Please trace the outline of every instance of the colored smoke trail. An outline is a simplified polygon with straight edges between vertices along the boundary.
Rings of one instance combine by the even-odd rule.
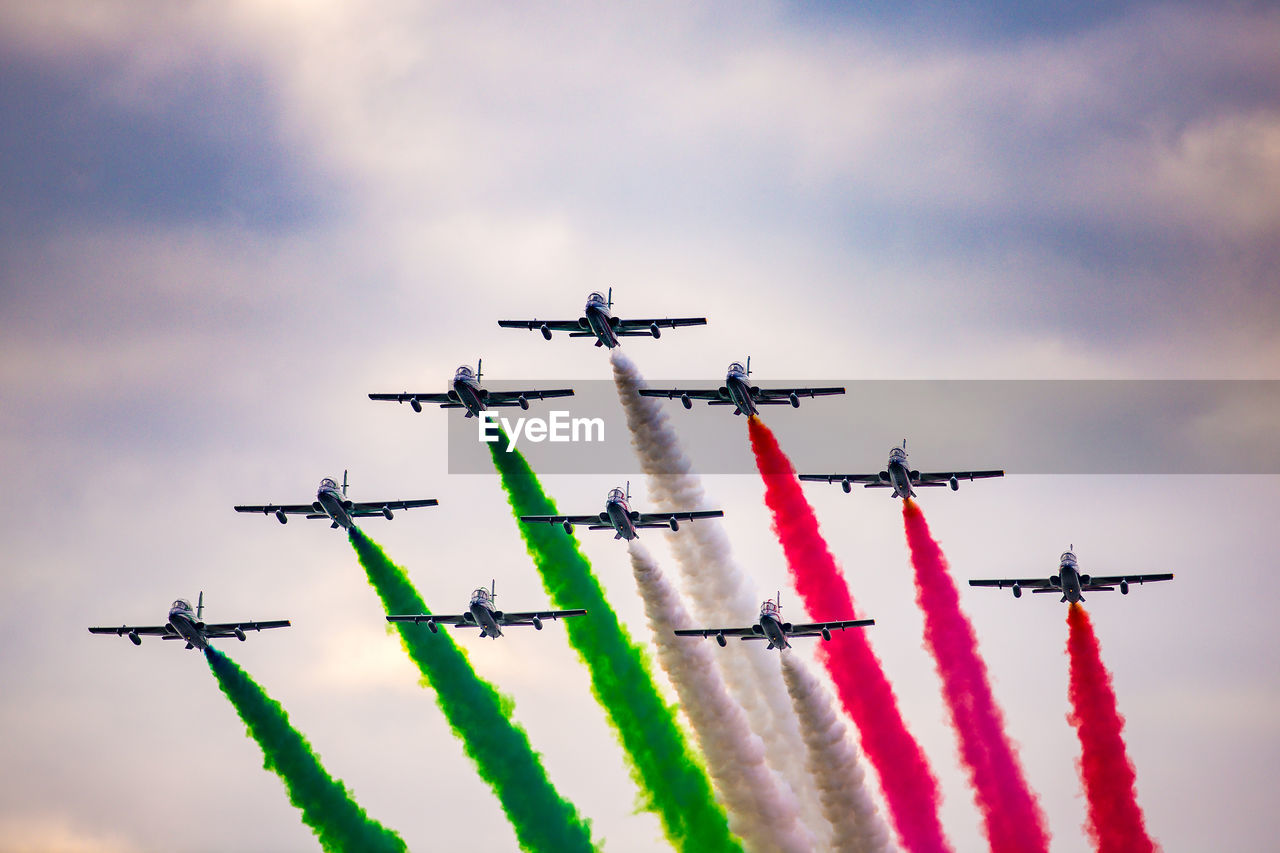
[[[1096,843],[1099,853],[1152,853],[1159,849],[1146,830],[1144,816],[1137,802],[1135,769],[1128,757],[1122,734],[1124,719],[1119,713],[1111,675],[1102,662],[1099,643],[1087,613],[1077,602],[1068,607],[1069,636],[1067,645],[1070,667],[1069,695],[1072,709],[1068,719],[1077,731],[1082,750],[1079,767],[1088,805],[1087,831]]]
[[[971,624],[960,608],[959,597],[944,556],[917,504],[909,498],[903,500],[903,517],[914,571],[917,601],[925,616],[925,643],[934,658],[966,771],[984,822],[984,828],[993,853],[1019,853],[1048,850],[1049,840],[1043,813],[1025,778],[1015,748],[1004,732],[1003,715],[991,691],[986,665],[980,656]]]
[[[805,823],[825,839],[831,831],[821,810],[817,786],[804,761],[805,747],[791,702],[777,675],[777,663],[771,652],[757,644],[740,644],[741,648],[727,650],[716,657],[730,691],[745,711],[752,729],[766,745],[766,760],[785,779],[799,801]],[[684,452],[662,401],[637,394],[646,384],[635,364],[616,347],[610,354],[616,388],[625,413],[632,442],[648,479],[649,491],[659,510],[713,509],[699,477]],[[733,558],[730,540],[721,523],[701,521],[683,526],[670,540],[684,590],[689,592],[694,616],[700,623],[737,624],[745,615],[755,613],[759,603],[754,583]]]
[[[667,706],[658,690],[645,655],[622,626],[574,538],[557,525],[517,524],[545,588],[557,608],[587,608],[589,616],[565,621],[566,634],[589,670],[593,692],[619,737],[631,765],[633,778],[642,791],[642,808],[656,812],[668,838],[678,849],[692,851],[742,850],[730,831],[724,810],[716,803],[706,771],[690,748],[671,708]],[[547,496],[522,454],[510,447],[508,437],[499,430],[500,440],[488,445],[514,515],[558,515],[554,502]]]
[[[681,600],[645,547],[635,539],[628,543],[632,569],[644,602],[646,616],[657,646],[659,663],[671,680],[695,732],[713,779],[728,809],[731,829],[743,838],[746,848],[761,851],[811,851],[815,841],[798,819],[798,806],[789,788],[782,787],[765,761],[765,748],[759,737],[752,733],[744,711],[729,694],[713,656],[713,649],[699,639],[675,636],[674,630],[692,624]]]
[[[879,776],[891,822],[905,848],[915,853],[934,853],[950,849],[938,817],[939,786],[917,741],[907,729],[894,692],[863,630],[842,633],[840,638],[824,645],[823,658],[843,705],[859,730],[861,748]],[[748,425],[753,452],[766,487],[765,498],[773,516],[774,529],[786,555],[793,581],[811,617],[820,621],[847,619],[858,615],[840,569],[819,530],[817,519],[803,492],[791,462],[781,450],[772,432],[756,416],[749,416]]]
[[[325,851],[406,851],[406,845],[398,834],[367,816],[342,783],[327,773],[308,742],[289,722],[287,713],[231,659],[217,650],[205,648],[206,659],[223,692],[231,702],[264,755],[264,768],[275,772],[284,783],[291,803],[301,811],[303,820],[313,831]]]
[[[890,849],[889,833],[865,784],[865,775],[855,747],[847,738],[845,724],[833,706],[828,693],[796,654],[783,653],[782,670],[786,688],[794,704],[806,745],[809,765],[818,784],[823,812],[834,828],[831,849],[840,853],[881,853]]]
[[[569,802],[560,796],[550,781],[538,753],[532,749],[525,729],[511,721],[513,702],[476,674],[465,653],[445,630],[433,635],[425,625],[395,623],[405,650],[421,672],[424,682],[434,688],[437,703],[480,775],[496,795],[513,828],[522,849],[530,851],[594,851],[589,825]],[[355,527],[348,536],[387,613],[413,614],[429,612],[404,570],[389,559],[380,547]]]

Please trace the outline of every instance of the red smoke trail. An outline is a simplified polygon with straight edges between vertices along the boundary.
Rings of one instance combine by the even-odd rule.
[[[1099,644],[1086,611],[1078,604],[1072,603],[1068,609],[1070,677],[1069,693],[1072,710],[1067,719],[1076,729],[1083,750],[1079,765],[1088,805],[1087,831],[1096,843],[1099,853],[1152,853],[1159,848],[1146,832],[1144,816],[1136,801],[1135,770],[1128,757],[1122,735],[1123,719],[1118,712],[1111,676],[1101,661]]]
[[[846,632],[823,647],[822,659],[832,678],[844,707],[859,730],[861,747],[879,776],[891,820],[904,848],[915,853],[938,853],[951,850],[938,819],[939,793],[937,782],[918,743],[906,728],[894,693],[864,631]],[[752,449],[766,487],[765,500],[772,513],[774,529],[786,555],[793,581],[811,617],[821,621],[853,618],[856,611],[842,573],[821,534],[815,516],[802,491],[792,465],[778,445],[773,433],[754,415],[748,419]]]
[[[904,521],[915,574],[917,601],[925,616],[925,642],[934,657],[962,757],[984,821],[984,827],[993,853],[1017,853],[1048,850],[1048,835],[1038,802],[1026,783],[1016,752],[1003,731],[1003,715],[992,694],[985,664],[980,656],[972,626],[960,609],[958,594],[941,550],[932,536],[919,506],[909,499],[904,500]]]

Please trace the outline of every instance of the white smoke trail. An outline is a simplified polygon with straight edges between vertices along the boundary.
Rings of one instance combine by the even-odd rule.
[[[805,820],[824,845],[831,831],[820,807],[817,787],[804,762],[804,745],[792,705],[778,676],[777,660],[757,644],[738,643],[747,648],[727,649],[717,657],[730,690],[747,714],[751,727],[766,744],[769,763],[794,790]],[[615,382],[642,469],[648,474],[649,492],[661,511],[711,508],[700,479],[681,447],[660,400],[640,396],[637,391],[646,385],[634,363],[616,348],[610,352]],[[747,574],[734,561],[729,540],[720,523],[703,521],[688,524],[670,538],[685,591],[691,596],[696,619],[705,624],[741,625],[757,612],[759,600]]]
[[[634,539],[628,543],[632,569],[644,603],[646,615],[657,646],[659,663],[671,680],[696,735],[713,780],[726,805],[731,828],[752,851],[813,851],[815,840],[799,818],[799,807],[790,790],[780,783],[765,761],[765,745],[751,730],[743,709],[730,695],[716,665],[712,649],[699,639],[675,636],[674,630],[692,624],[679,596],[643,545]]]
[[[782,655],[782,670],[786,687],[800,721],[809,759],[809,766],[818,784],[823,811],[834,828],[831,849],[845,853],[879,853],[890,849],[890,834],[865,784],[864,773],[855,747],[846,735],[846,727],[822,684],[794,653],[787,652]]]

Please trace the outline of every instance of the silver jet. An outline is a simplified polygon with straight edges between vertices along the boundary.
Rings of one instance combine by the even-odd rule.
[[[784,622],[781,615],[780,591],[776,600],[766,600],[762,603],[757,623],[748,627],[733,628],[682,629],[673,631],[678,636],[714,636],[721,648],[727,645],[726,636],[738,636],[742,640],[767,640],[767,648],[780,650],[791,647],[788,637],[822,637],[824,641],[829,641],[833,630],[845,630],[849,628],[870,626],[875,624],[873,619],[835,621],[795,624]]]
[[[598,292],[589,294],[582,317],[576,320],[551,321],[527,320],[498,320],[499,327],[538,330],[547,341],[552,340],[552,331],[565,331],[572,337],[595,337],[595,347],[603,346],[611,349],[619,345],[621,337],[647,336],[655,339],[660,338],[662,328],[675,328],[683,326],[705,325],[707,321],[703,318],[621,319],[611,314],[612,302],[610,287],[607,298]]]
[[[273,514],[281,524],[286,524],[289,515],[304,515],[309,519],[330,519],[332,528],[351,529],[357,519],[376,516],[382,516],[389,520],[393,519],[393,511],[438,505],[438,499],[397,500],[387,501],[353,502],[347,496],[347,473],[344,469],[344,478],[341,487],[330,477],[321,480],[314,503],[289,505],[236,505],[235,512]]]
[[[546,399],[572,396],[574,392],[570,389],[510,391],[492,391],[481,386],[483,360],[479,360],[475,371],[465,364],[458,367],[446,393],[415,392],[387,393],[369,393],[369,399],[383,401],[408,402],[414,412],[421,412],[423,403],[439,404],[440,408],[447,409],[462,408],[466,410],[465,417],[478,417],[480,413],[490,408],[519,406],[523,410],[528,410],[530,399]]]
[[[455,627],[476,627],[480,629],[480,636],[495,638],[503,636],[502,627],[530,625],[537,630],[542,630],[544,619],[556,619],[584,615],[587,611],[582,609],[517,612],[506,613],[496,608],[496,581],[489,590],[481,586],[473,592],[468,609],[465,613],[452,615],[432,614],[386,615],[388,623],[411,622],[417,624],[425,623],[432,633],[437,633],[439,625],[451,625]]]
[[[1130,585],[1170,580],[1175,576],[1171,573],[1104,576],[1094,576],[1080,573],[1077,558],[1072,549],[1061,555],[1058,573],[1049,577],[1000,579],[969,579],[969,586],[1002,588],[1010,587],[1015,598],[1021,598],[1023,588],[1029,588],[1034,593],[1062,593],[1061,602],[1077,603],[1084,600],[1082,592],[1111,591],[1118,587],[1121,593],[1127,595]]]
[[[136,645],[141,645],[141,636],[157,636],[166,640],[186,640],[186,649],[207,649],[209,640],[234,637],[241,641],[246,640],[246,632],[291,626],[289,620],[231,622],[227,623],[204,623],[203,618],[203,594],[201,591],[195,611],[186,599],[176,599],[170,607],[167,624],[158,626],[89,627],[89,632],[93,634],[112,634],[126,637]]]
[[[885,470],[875,474],[801,474],[798,479],[806,481],[834,483],[839,482],[846,493],[851,492],[852,483],[863,483],[865,488],[892,488],[891,498],[910,498],[916,496],[914,488],[950,485],[952,490],[958,490],[960,480],[969,480],[1002,477],[1005,473],[1001,470],[923,472],[911,469],[907,461],[906,440],[904,439],[901,447],[891,448]]]
[[[586,515],[528,515],[520,517],[521,522],[561,524],[567,533],[572,533],[575,524],[587,525],[589,530],[614,530],[616,539],[632,540],[638,537],[638,529],[668,528],[673,531],[679,530],[679,521],[723,517],[723,511],[715,510],[642,513],[631,509],[629,505],[629,481],[625,493],[622,488],[614,488],[607,494],[604,511],[598,514]]]
[[[845,394],[845,387],[791,387],[766,389],[750,384],[750,356],[745,365],[736,361],[730,364],[727,371],[724,385],[716,389],[663,389],[645,388],[638,392],[642,396],[672,399],[679,398],[686,409],[691,409],[693,400],[704,400],[713,406],[733,406],[735,415],[758,415],[758,405],[779,405],[788,404],[798,409],[801,398]]]

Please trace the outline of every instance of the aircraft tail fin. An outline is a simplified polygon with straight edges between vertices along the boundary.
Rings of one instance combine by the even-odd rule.
[[[203,592],[201,591],[199,592],[196,616],[198,621],[202,621],[203,617]]]
[[[746,369],[746,376],[750,376],[751,374],[750,362],[751,358],[749,354],[747,358]]]
[[[613,288],[609,287],[607,297],[607,306],[610,310],[612,307],[612,289]]]
[[[342,486],[342,492],[345,497],[347,493],[348,485],[348,471],[344,468],[344,474]]]
[[[482,358],[478,358],[477,363],[476,380],[478,384],[482,380]]]

